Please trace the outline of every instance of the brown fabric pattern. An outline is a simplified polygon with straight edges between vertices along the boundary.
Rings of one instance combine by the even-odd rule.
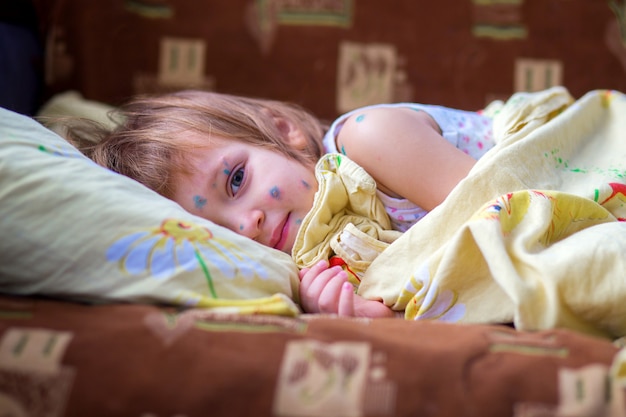
[[[410,322],[399,319],[353,319],[324,316],[281,317],[269,316],[233,316],[192,309],[184,311],[149,305],[89,305],[44,299],[0,296],[0,407],[6,407],[0,415],[16,415],[20,406],[24,415],[43,416],[248,416],[295,415],[432,416],[508,416],[539,408],[554,411],[559,403],[559,373],[566,369],[577,370],[590,365],[609,367],[618,349],[609,341],[567,331],[518,332],[504,325],[457,325],[440,322]]]

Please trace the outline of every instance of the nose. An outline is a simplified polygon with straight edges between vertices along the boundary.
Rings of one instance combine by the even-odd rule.
[[[240,221],[238,225],[236,225],[237,229],[235,231],[240,234],[252,239],[257,240],[260,238],[262,230],[263,223],[265,219],[265,215],[263,211],[258,209],[252,209],[242,214]]]

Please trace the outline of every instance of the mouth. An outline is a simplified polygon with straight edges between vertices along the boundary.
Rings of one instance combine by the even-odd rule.
[[[275,242],[271,246],[275,249],[282,251],[286,243],[289,233],[289,221],[290,215],[289,213],[282,223],[277,227],[272,236],[272,242]]]

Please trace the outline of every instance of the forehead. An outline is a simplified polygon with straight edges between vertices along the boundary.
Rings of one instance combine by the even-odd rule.
[[[269,155],[287,158],[286,156],[272,149],[235,139],[231,139],[214,136],[202,139],[197,136],[190,140],[191,144],[185,151],[181,152],[181,163],[187,165],[186,176],[193,176],[222,173],[229,174],[229,170],[236,164],[246,161],[250,162],[260,158],[263,159]]]
[[[260,149],[267,148],[260,143],[255,143],[234,137],[230,137],[213,133],[193,132],[186,132],[181,134],[179,140],[182,146],[192,153],[197,150],[207,150],[207,151],[231,148],[246,149]]]

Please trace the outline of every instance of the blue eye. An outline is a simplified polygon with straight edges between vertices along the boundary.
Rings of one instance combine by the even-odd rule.
[[[245,172],[244,168],[240,168],[235,171],[234,172],[230,179],[230,188],[233,196],[236,195],[242,185],[245,176]]]

